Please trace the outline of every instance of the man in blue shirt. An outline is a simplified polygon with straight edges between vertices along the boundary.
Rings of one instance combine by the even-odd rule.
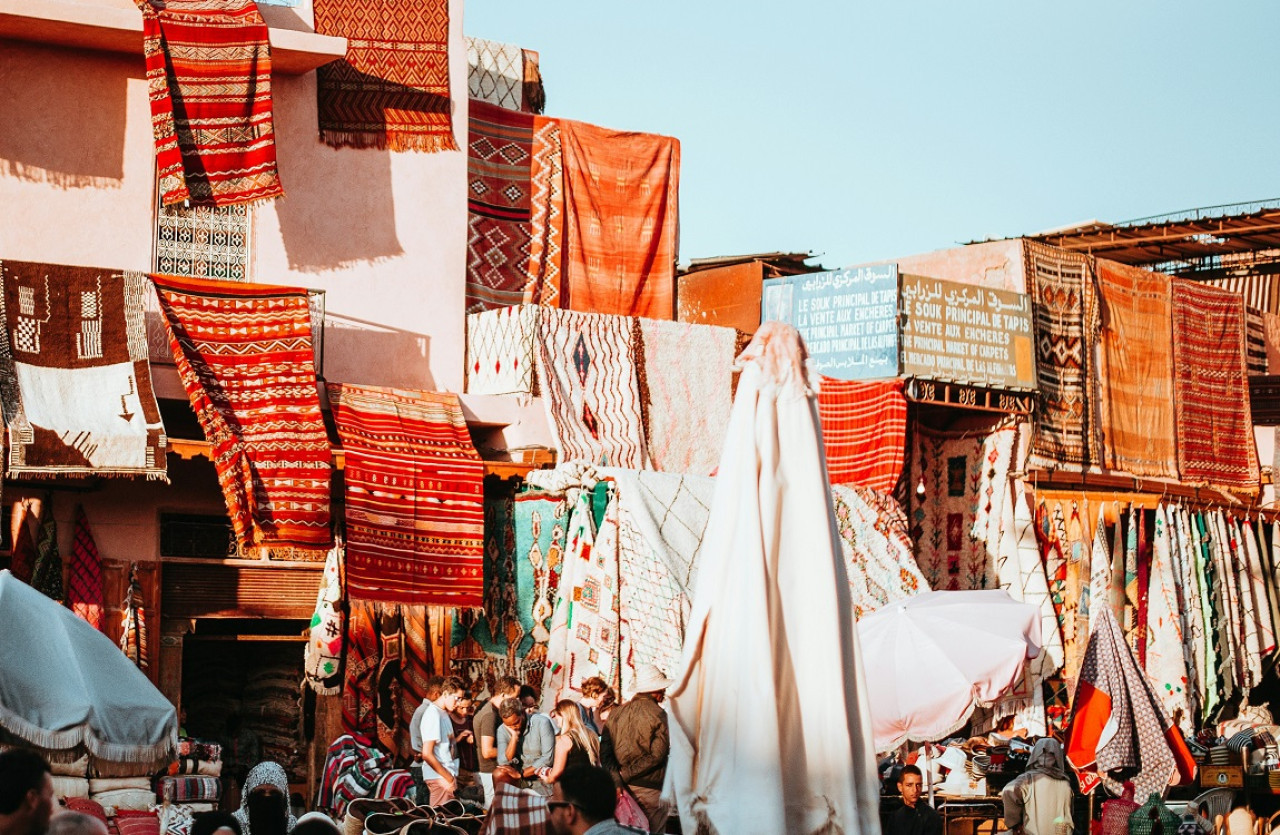
[[[554,835],[635,835],[640,831],[620,825],[614,818],[617,799],[617,791],[612,776],[605,769],[594,766],[580,766],[566,770],[552,787],[552,794],[548,801],[551,828]]]

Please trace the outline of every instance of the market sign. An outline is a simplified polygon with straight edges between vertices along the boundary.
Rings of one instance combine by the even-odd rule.
[[[1036,386],[1031,299],[1028,295],[918,276],[903,275],[901,279],[902,335],[902,376],[1002,390],[1033,390]]]
[[[776,320],[792,324],[801,333],[817,370],[829,377],[848,380],[891,378],[899,374],[898,277],[896,264],[889,264],[816,273],[764,280],[762,296],[762,321]]]

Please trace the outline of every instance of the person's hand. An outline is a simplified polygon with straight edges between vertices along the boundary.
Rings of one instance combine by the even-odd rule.
[[[459,734],[456,741],[463,742],[468,742],[473,741],[474,735],[472,731],[468,730]]]
[[[546,781],[551,772],[551,767],[542,767],[537,770],[536,775],[539,779]]]
[[[451,777],[443,781],[448,791],[452,793],[456,793],[457,787],[457,782],[456,778]]]

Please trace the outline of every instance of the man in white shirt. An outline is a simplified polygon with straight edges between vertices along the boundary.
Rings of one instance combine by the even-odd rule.
[[[452,725],[448,712],[455,708],[459,699],[465,693],[465,685],[459,677],[450,677],[445,679],[441,687],[440,696],[423,711],[420,728],[422,743],[422,777],[429,790],[429,805],[436,806],[443,804],[454,798],[457,786],[456,777],[459,770],[459,763],[454,751]]]

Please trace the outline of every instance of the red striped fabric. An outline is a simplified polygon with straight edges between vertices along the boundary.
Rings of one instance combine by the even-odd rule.
[[[330,523],[331,450],[320,410],[307,290],[152,275],[170,331],[171,346],[182,382],[212,449],[212,455],[235,534],[243,546],[275,545],[326,551],[333,545]]]
[[[199,206],[224,206],[283,195],[277,169],[271,93],[271,67],[268,29],[254,0],[139,0],[144,26],[144,46],[162,205],[169,205],[189,200]]]
[[[483,462],[472,444],[457,395],[331,383],[328,392],[345,457],[346,507],[346,583],[349,597],[380,602],[467,607],[483,606]]]
[[[871,382],[837,380],[823,376],[818,401],[829,475],[831,484],[849,484],[866,487],[892,494],[902,472],[905,457],[906,405],[902,380]]]
[[[74,613],[99,630],[104,631],[103,615],[105,606],[105,588],[100,555],[93,539],[87,518],[82,507],[78,505],[75,512],[75,531],[70,556],[68,577],[67,602]]]

